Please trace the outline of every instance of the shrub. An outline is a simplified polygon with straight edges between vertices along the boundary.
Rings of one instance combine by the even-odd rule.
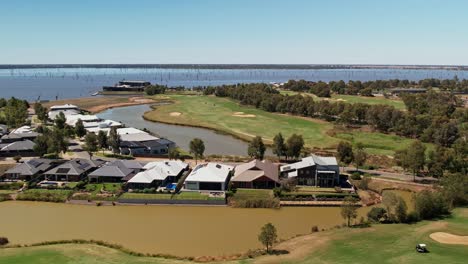
[[[359,172],[353,172],[351,175],[351,179],[354,180],[361,180],[361,176]]]
[[[319,232],[319,230],[318,226],[312,226],[311,232],[313,232],[311,233]]]
[[[19,189],[23,186],[23,182],[12,182],[10,183],[0,183],[0,190],[17,190]]]
[[[17,163],[23,158],[19,155],[16,156],[15,157],[14,155],[13,160],[15,160],[16,164]]]
[[[406,222],[409,223],[414,223],[420,221],[420,218],[418,213],[414,211],[413,211],[409,213],[406,218]]]
[[[8,244],[9,242],[8,238],[4,237],[0,237],[0,246],[2,246]]]
[[[101,206],[102,204],[102,202],[98,201],[97,203],[96,201],[96,206]]]
[[[75,189],[79,190],[84,189],[87,183],[86,181],[81,181],[77,183],[75,187]]]
[[[372,220],[370,221],[378,222],[382,221],[385,216],[387,212],[384,208],[378,207],[373,207],[367,214],[368,219]]]
[[[0,193],[0,202],[4,201],[11,200],[11,196],[8,194],[4,194]]]
[[[282,192],[281,188],[276,187],[273,189],[273,193],[275,197],[281,197],[282,193]]]
[[[252,199],[240,200],[236,201],[233,205],[233,207],[242,208],[279,208],[280,204],[280,203],[279,199],[273,198],[270,198],[266,199]]]
[[[433,192],[426,190],[419,193],[415,195],[415,212],[419,215],[420,219],[431,219],[439,217],[445,215],[449,214],[449,205],[447,201],[444,197],[440,192]]]

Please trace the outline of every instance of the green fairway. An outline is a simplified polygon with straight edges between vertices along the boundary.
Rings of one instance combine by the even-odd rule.
[[[408,147],[414,140],[394,135],[385,134],[377,132],[348,131],[350,132],[339,132],[334,136],[338,138],[344,140],[349,141],[354,144],[359,142],[363,144],[366,150],[369,154],[386,155],[393,156],[395,151],[401,149]],[[433,144],[425,144],[428,149],[433,149]]]
[[[335,102],[340,101],[350,103],[361,103],[373,105],[376,104],[381,104],[394,106],[396,108],[402,110],[407,108],[402,100],[394,99],[388,99],[384,97],[370,97],[354,95],[350,95],[332,94],[330,98],[317,97],[316,95],[309,93],[299,93],[305,96],[309,96],[314,98],[314,100],[327,100]],[[281,89],[280,93],[286,95],[294,95],[299,94],[298,92],[282,90]]]
[[[160,106],[154,111],[149,112],[145,114],[145,118],[155,121],[177,124],[205,127],[233,135],[242,139],[249,140],[257,135],[261,135],[267,143],[271,143],[274,136],[280,132],[287,137],[294,133],[302,134],[307,145],[313,147],[329,147],[338,143],[338,140],[327,135],[325,132],[334,126],[330,123],[320,121],[270,113],[261,110],[240,105],[232,100],[211,96],[197,96],[169,95],[168,97],[176,101],[175,104]]]
[[[402,224],[380,225],[376,225],[372,227],[373,231],[367,230],[353,234],[345,233],[341,231],[337,232],[337,236],[343,236],[339,239],[330,241],[328,245],[319,249],[304,260],[296,263],[428,263],[426,264],[434,263],[438,264],[443,263],[465,263],[468,256],[468,247],[461,245],[451,245],[438,243],[429,237],[430,234],[439,231],[447,232],[462,235],[468,235],[468,208],[455,210],[453,217],[440,221],[426,221],[412,225]],[[430,253],[426,254],[420,254],[415,251],[415,246],[419,243],[426,243]]]
[[[149,120],[208,128],[232,135],[248,141],[257,135],[261,135],[266,143],[271,143],[274,136],[280,132],[286,137],[294,133],[303,135],[306,146],[313,148],[334,149],[340,140],[346,140],[353,143],[362,142],[370,154],[385,155],[393,155],[395,150],[408,146],[413,140],[393,135],[379,133],[356,131],[351,130],[345,133],[340,132],[335,135],[330,135],[326,133],[334,128],[332,123],[314,119],[272,113],[246,106],[242,106],[230,99],[211,96],[164,95],[155,97],[156,99],[173,100],[175,104],[159,106],[153,111],[145,113],[145,118]]]

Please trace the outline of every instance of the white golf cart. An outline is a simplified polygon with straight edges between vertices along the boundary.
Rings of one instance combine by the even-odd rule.
[[[429,252],[426,246],[426,244],[417,244],[416,247],[416,251],[420,253],[427,253]]]

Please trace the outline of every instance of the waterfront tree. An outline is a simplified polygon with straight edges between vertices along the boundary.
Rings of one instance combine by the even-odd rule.
[[[286,152],[287,148],[283,137],[281,133],[279,133],[274,137],[273,142],[273,153],[277,155],[280,160],[281,158],[281,157],[286,155]]]
[[[205,147],[204,143],[201,139],[197,138],[195,138],[191,140],[189,145],[190,153],[193,154],[197,164],[198,159],[203,157],[204,151],[205,151]]]
[[[258,240],[266,247],[266,251],[269,253],[270,252],[272,247],[277,240],[277,231],[275,226],[271,223],[266,223],[261,229],[261,231],[258,237]]]
[[[75,134],[80,138],[81,138],[86,135],[87,132],[85,128],[82,120],[80,119],[78,119],[75,125]]]
[[[356,218],[357,216],[357,200],[351,196],[347,196],[343,201],[343,203],[341,206],[341,216],[347,221],[347,225],[348,227],[351,226],[351,220]]]
[[[249,143],[248,148],[248,155],[253,158],[263,160],[264,154],[266,150],[266,148],[261,137],[259,136],[257,136]]]

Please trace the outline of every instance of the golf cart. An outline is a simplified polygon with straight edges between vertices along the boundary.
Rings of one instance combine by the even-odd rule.
[[[426,244],[420,244],[416,245],[416,251],[420,253],[428,253],[429,251],[427,249]]]

